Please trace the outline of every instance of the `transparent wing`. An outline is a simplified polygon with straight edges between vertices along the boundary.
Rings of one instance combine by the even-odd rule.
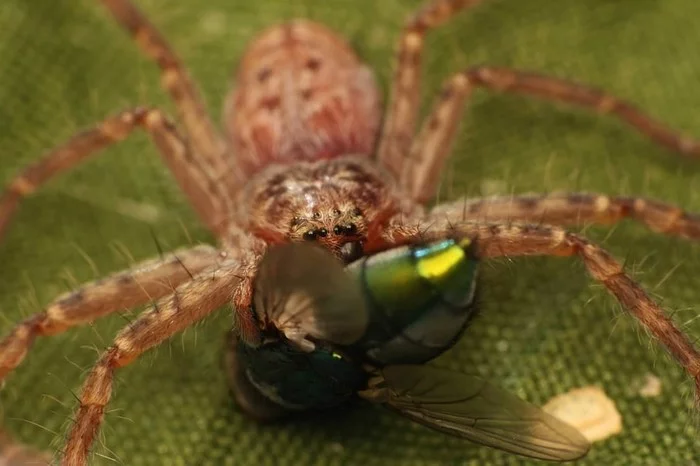
[[[368,320],[368,314],[359,284],[347,275],[341,262],[326,250],[309,243],[290,243],[269,248],[261,262],[254,286],[254,303],[256,312],[271,322],[291,340],[303,343],[305,337],[310,336],[337,344],[348,345],[358,340],[365,332]]]
[[[380,375],[370,382],[370,388],[360,394],[363,398],[382,403],[405,416],[428,427],[481,444],[532,458],[554,461],[568,461],[577,459],[585,455],[590,447],[588,440],[574,428],[510,393],[479,378],[427,366],[408,365],[386,366],[379,371]]]

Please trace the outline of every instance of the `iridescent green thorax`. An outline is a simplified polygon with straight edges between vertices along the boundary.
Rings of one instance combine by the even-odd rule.
[[[448,239],[426,244],[401,247],[358,260],[346,268],[361,284],[370,315],[368,328],[364,336],[355,346],[361,346],[373,361],[380,364],[419,363],[433,358],[452,346],[474,314],[478,264],[472,242],[467,239],[456,240]]]

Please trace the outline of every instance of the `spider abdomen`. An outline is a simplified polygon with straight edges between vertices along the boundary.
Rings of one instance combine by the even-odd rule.
[[[272,27],[260,34],[249,46],[240,63],[236,78],[236,86],[227,99],[225,109],[225,124],[236,157],[241,159],[248,173],[255,173],[269,164],[330,159],[348,153],[370,155],[373,151],[381,114],[379,91],[371,69],[361,63],[356,55],[346,42],[324,26],[308,21],[299,20]]]

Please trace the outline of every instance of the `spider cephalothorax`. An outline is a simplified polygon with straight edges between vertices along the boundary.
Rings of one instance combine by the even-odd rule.
[[[339,254],[345,244],[348,252],[353,251],[352,244],[376,241],[387,220],[400,210],[402,202],[394,187],[386,183],[387,174],[363,156],[339,155],[331,159],[312,162],[297,162],[293,166],[275,165],[264,168],[240,194],[238,214],[242,216],[240,223],[257,236],[271,243],[287,241],[314,241]]]
[[[11,180],[0,200],[0,234],[6,227],[20,200],[58,174],[139,129],[145,130],[201,221],[217,239],[218,247],[199,246],[174,252],[85,285],[54,300],[43,311],[16,324],[0,342],[0,382],[23,361],[36,337],[55,334],[104,316],[156,301],[154,305],[122,329],[88,374],[78,398],[79,406],[60,456],[65,466],[85,466],[111,396],[116,370],[225,305],[232,305],[239,328],[232,338],[247,350],[261,344],[269,323],[254,318],[253,288],[261,259],[270,244],[293,241],[316,241],[348,262],[360,255],[449,238],[467,238],[476,246],[468,252],[483,261],[491,258],[541,255],[579,258],[594,280],[598,281],[672,354],[693,380],[700,403],[700,354],[690,339],[611,255],[582,236],[565,231],[562,226],[586,223],[612,223],[629,217],[657,231],[695,240],[700,239],[700,218],[671,205],[645,199],[580,193],[463,199],[426,209],[421,204],[434,196],[466,101],[476,88],[537,97],[554,102],[568,102],[617,117],[656,142],[693,158],[700,158],[700,145],[655,121],[630,104],[600,90],[558,78],[507,68],[483,66],[465,69],[450,76],[419,132],[420,68],[426,34],[462,10],[481,4],[482,0],[433,0],[409,19],[400,39],[388,106],[382,116],[378,91],[372,74],[344,41],[324,27],[304,20],[273,27],[256,39],[241,60],[235,88],[225,101],[223,133],[214,125],[191,78],[164,38],[129,0],[100,0],[161,70],[163,86],[175,102],[185,136],[156,108],[137,108],[123,111],[72,137]],[[230,361],[233,389],[244,410],[255,414],[256,395],[239,383],[237,361]]]

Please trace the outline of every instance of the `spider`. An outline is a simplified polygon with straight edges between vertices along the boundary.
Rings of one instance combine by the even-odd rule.
[[[700,355],[688,338],[610,254],[584,237],[561,228],[584,222],[610,224],[630,217],[655,231],[691,239],[700,239],[700,217],[655,200],[580,193],[465,199],[428,208],[422,205],[433,197],[465,104],[476,88],[538,97],[544,100],[569,103],[616,116],[654,141],[692,158],[700,156],[700,143],[681,137],[629,104],[607,93],[569,81],[508,68],[479,66],[452,75],[420,129],[416,132],[421,63],[426,35],[459,12],[479,5],[481,0],[433,0],[410,17],[401,35],[388,105],[383,113],[373,75],[343,40],[322,25],[300,20],[266,30],[252,42],[240,62],[236,86],[225,99],[223,132],[219,131],[205,111],[199,92],[176,55],[153,25],[127,0],[100,0],[160,69],[162,84],[175,103],[185,135],[158,108],[137,108],[114,115],[70,139],[11,180],[0,200],[0,235],[6,228],[20,200],[55,176],[140,129],[147,133],[202,222],[218,240],[218,247],[202,246],[177,251],[85,285],[54,300],[45,310],[18,323],[0,342],[0,381],[22,362],[37,336],[53,335],[122,310],[156,302],[119,333],[88,374],[79,397],[79,407],[61,455],[64,465],[85,465],[112,393],[115,371],[226,304],[232,305],[239,338],[250,345],[258,345],[261,334],[250,311],[252,285],[260,258],[268,245],[292,241],[315,241],[345,260],[411,242],[458,236],[475,237],[481,258],[528,256],[578,256],[594,280],[600,282],[672,354],[695,382],[700,402]],[[239,403],[245,408],[244,394],[238,394]]]

